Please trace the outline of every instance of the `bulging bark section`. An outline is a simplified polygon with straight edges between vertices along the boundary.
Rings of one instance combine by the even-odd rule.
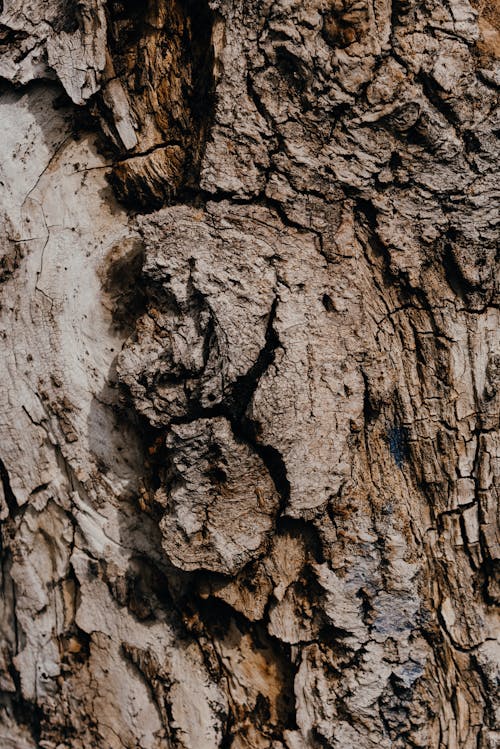
[[[253,558],[263,553],[266,539],[273,527],[273,520],[279,506],[279,497],[263,462],[250,448],[235,441],[229,422],[221,416],[172,427],[167,437],[167,445],[171,466],[165,480],[166,488],[155,493],[155,503],[166,506],[166,511],[160,523],[164,550],[175,566],[188,571],[202,569],[233,575]]]
[[[0,739],[15,748],[268,749],[407,749],[496,749],[499,737],[498,671],[499,533],[498,510],[499,336],[496,197],[498,177],[494,88],[496,77],[491,8],[479,5],[479,18],[467,1],[374,3],[213,1],[209,7],[187,2],[40,4],[4,0],[0,70],[6,80],[0,100],[5,150],[0,188],[4,221],[0,323],[0,355],[3,365],[0,517],[2,524],[0,695]],[[74,137],[74,108],[83,106],[99,120],[107,141],[83,129]],[[145,215],[132,219],[123,206],[129,201]]]

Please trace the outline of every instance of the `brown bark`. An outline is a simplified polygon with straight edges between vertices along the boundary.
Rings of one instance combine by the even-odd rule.
[[[196,0],[4,2],[0,14],[2,244],[0,330],[2,373],[1,461],[0,745],[17,749],[216,749],[404,749],[494,749],[499,747],[499,476],[498,133],[498,15],[492,3],[365,0],[258,1]]]

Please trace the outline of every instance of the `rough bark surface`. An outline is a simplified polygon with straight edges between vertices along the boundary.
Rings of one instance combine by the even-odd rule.
[[[0,745],[12,749],[404,749],[499,749],[500,743],[499,665],[500,535],[498,494],[500,374],[498,260],[498,12],[490,0],[307,0],[46,0],[4,0],[0,5],[1,237],[0,279],[1,455]]]

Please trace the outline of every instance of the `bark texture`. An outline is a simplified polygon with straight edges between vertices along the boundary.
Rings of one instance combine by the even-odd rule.
[[[499,665],[500,531],[498,499],[500,383],[498,236],[498,12],[489,0],[270,0],[4,0],[0,5],[1,236],[0,285],[1,453],[0,745],[9,749],[498,749],[500,745]]]

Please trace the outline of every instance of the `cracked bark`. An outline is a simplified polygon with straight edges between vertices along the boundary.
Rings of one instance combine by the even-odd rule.
[[[500,745],[498,686],[499,521],[498,514],[500,353],[498,326],[498,15],[491,2],[395,2],[182,0],[47,2],[0,2],[1,209],[0,336],[2,370],[0,484],[1,559],[0,744],[13,749],[163,749],[371,749],[497,749]]]

